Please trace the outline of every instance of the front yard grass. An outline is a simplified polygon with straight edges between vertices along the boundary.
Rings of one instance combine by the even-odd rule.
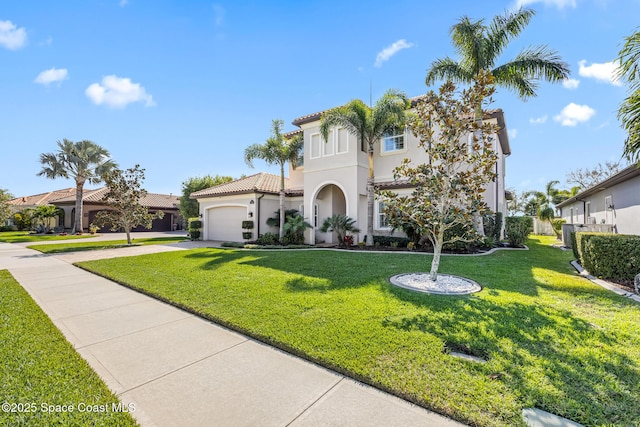
[[[640,410],[640,305],[605,290],[576,275],[569,263],[573,255],[548,246],[553,239],[541,237],[529,241],[530,251],[500,251],[492,255],[477,257],[444,256],[440,271],[472,278],[485,288],[479,293],[469,296],[426,295],[390,286],[388,277],[405,272],[428,271],[431,256],[411,254],[322,251],[250,251],[203,249],[79,263],[82,267],[182,307],[237,330],[384,389],[433,410],[469,424],[483,426],[522,426],[521,409],[534,406],[585,425],[638,425]],[[462,350],[487,359],[485,365],[449,356],[447,349]]]
[[[156,238],[140,238],[132,239],[132,246],[127,245],[127,240],[95,241],[91,242],[69,243],[54,244],[32,245],[26,247],[48,254],[83,251],[110,249],[129,247],[139,245],[151,245],[176,243],[187,240],[186,237],[158,237]]]
[[[129,413],[114,411],[112,404],[117,407],[119,401],[86,362],[78,355],[70,344],[20,285],[15,280],[7,270],[0,270],[0,366],[0,402],[2,406],[0,413],[0,426],[136,426],[136,423]],[[92,405],[105,405],[107,412],[88,412],[86,408],[101,409]]]
[[[9,243],[35,242],[44,241],[61,240],[80,239],[84,238],[97,237],[97,235],[86,234],[78,235],[68,235],[62,236],[55,234],[32,234],[28,231],[10,231],[6,232],[0,232],[0,242]]]

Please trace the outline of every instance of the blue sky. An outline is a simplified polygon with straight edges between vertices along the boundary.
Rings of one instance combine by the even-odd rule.
[[[507,159],[507,186],[521,190],[542,189],[547,181],[557,178],[564,186],[567,171],[621,158],[624,136],[615,115],[626,89],[611,79],[615,59],[624,39],[639,26],[640,0],[592,0],[428,1],[229,1],[69,0],[61,2],[3,0],[0,15],[0,143],[1,150],[0,185],[17,197],[72,186],[72,181],[39,178],[39,153],[55,151],[58,139],[91,140],[108,149],[123,169],[139,163],[145,170],[147,191],[179,194],[182,180],[211,173],[236,177],[261,171],[278,172],[257,160],[254,170],[243,164],[244,147],[268,138],[272,119],[283,118],[289,131],[294,118],[343,104],[354,97],[369,101],[371,86],[374,100],[391,87],[416,97],[430,89],[423,85],[427,67],[437,58],[454,55],[448,29],[462,16],[487,19],[523,4],[537,11],[531,23],[502,55],[506,62],[528,45],[547,45],[558,51],[571,68],[571,81],[564,85],[541,82],[537,97],[524,102],[504,89],[499,89],[492,107],[504,109],[513,154]]]

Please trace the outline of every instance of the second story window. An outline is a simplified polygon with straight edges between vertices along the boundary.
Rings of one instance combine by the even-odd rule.
[[[381,144],[381,148],[383,153],[385,153],[402,150],[405,148],[404,133],[402,129],[398,129],[398,130],[390,132],[384,135]]]
[[[298,153],[297,162],[297,167],[303,167],[304,165],[304,147],[303,145]]]

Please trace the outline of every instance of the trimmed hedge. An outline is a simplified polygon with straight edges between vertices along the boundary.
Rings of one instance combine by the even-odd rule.
[[[393,236],[386,236],[374,235],[373,238],[374,244],[378,244],[381,246],[391,247],[393,243],[397,243],[397,247],[407,247],[407,245],[410,241],[410,239],[405,237]]]
[[[574,257],[579,261],[580,260],[580,256],[578,252],[577,241],[576,236],[576,232],[570,232],[570,234],[571,246]]]
[[[580,263],[590,273],[598,278],[620,280],[632,280],[640,271],[640,236],[605,233],[575,232]]]

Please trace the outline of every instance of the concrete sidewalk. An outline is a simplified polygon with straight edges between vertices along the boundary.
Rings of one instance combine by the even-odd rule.
[[[234,332],[77,268],[60,259],[13,244],[0,243],[0,269],[8,269],[49,316],[67,338],[125,404],[133,403],[136,409],[133,414],[142,426],[461,426],[458,423]]]

